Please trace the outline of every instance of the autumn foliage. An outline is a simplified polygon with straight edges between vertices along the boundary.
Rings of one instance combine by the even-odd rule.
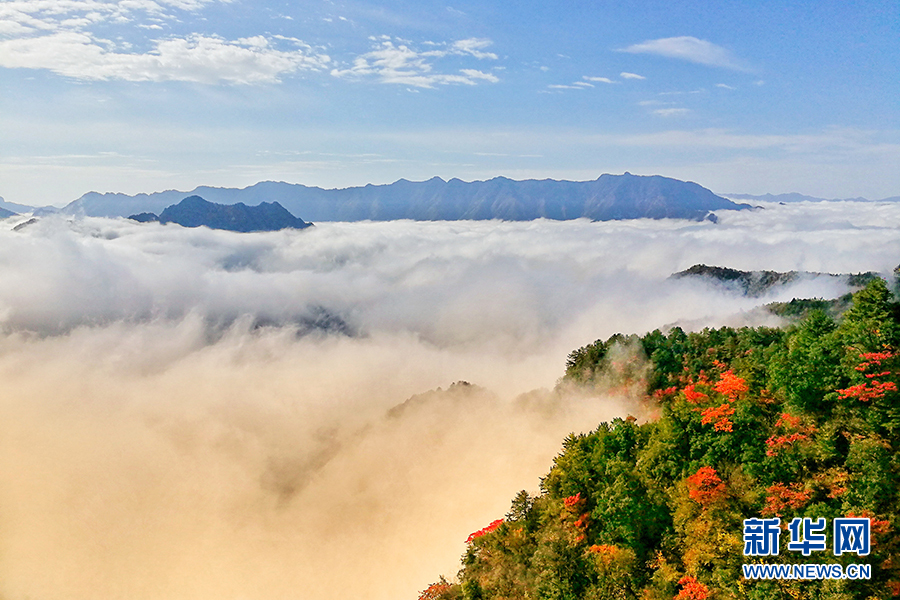
[[[716,392],[723,395],[730,401],[735,401],[744,394],[748,392],[749,388],[746,382],[743,378],[737,377],[730,369],[721,374],[719,381],[715,385]]]
[[[679,580],[678,585],[684,586],[675,597],[676,600],[706,600],[709,595],[709,588],[692,576],[686,576]]]
[[[728,418],[735,414],[735,410],[730,404],[726,403],[716,407],[705,408],[702,412],[702,425],[713,424],[716,431],[731,432],[733,429],[733,422]]]
[[[504,521],[503,519],[497,519],[485,527],[481,529],[470,534],[466,539],[466,543],[471,543],[476,539],[481,537],[489,533],[496,531]]]
[[[790,510],[796,510],[802,508],[809,502],[812,497],[812,492],[806,489],[799,483],[795,482],[787,485],[782,483],[777,483],[771,486],[766,489],[766,500],[765,505],[762,510],[762,514],[766,516],[784,516]]]
[[[450,584],[444,581],[432,584],[422,592],[419,597],[419,600],[440,600],[451,588]]]
[[[708,506],[724,497],[726,490],[725,484],[718,475],[715,469],[711,467],[706,466],[700,468],[697,472],[687,478],[686,482],[690,498],[702,506]]]

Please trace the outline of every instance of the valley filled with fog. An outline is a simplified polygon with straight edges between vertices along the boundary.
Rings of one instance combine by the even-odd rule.
[[[847,286],[833,277],[806,278],[756,299],[694,278],[670,279],[671,274],[699,263],[749,270],[890,273],[900,262],[900,203],[802,202],[742,212],[720,211],[718,223],[674,220],[501,222],[497,221],[319,223],[307,230],[244,234],[105,218],[50,216],[13,231],[24,218],[0,220],[0,473],[0,597],[8,599],[413,598],[439,574],[454,575],[467,535],[509,511],[509,501],[520,488],[535,491],[566,433],[593,429],[599,421],[641,412],[637,397],[600,390],[554,390],[569,352],[596,339],[672,326],[779,325],[779,319],[757,308],[766,302],[842,295]]]

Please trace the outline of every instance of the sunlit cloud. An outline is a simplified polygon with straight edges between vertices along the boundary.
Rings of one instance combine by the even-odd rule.
[[[382,83],[406,85],[423,88],[433,88],[437,86],[453,84],[472,85],[483,82],[494,83],[500,81],[496,75],[477,69],[468,68],[460,69],[455,72],[438,72],[435,68],[435,61],[452,56],[468,56],[481,60],[497,60],[497,55],[481,50],[491,44],[489,40],[473,39],[460,40],[432,50],[418,51],[407,42],[382,37],[374,50],[356,57],[349,68],[333,68],[331,72],[334,77],[362,80],[373,78]]]
[[[712,43],[708,41],[689,36],[656,39],[629,46],[620,51],[636,54],[650,54],[683,60],[708,66],[719,67],[733,70],[746,71],[747,67],[734,57],[730,50]]]
[[[628,72],[623,72],[619,74],[623,79],[644,80],[647,78],[641,75]]]

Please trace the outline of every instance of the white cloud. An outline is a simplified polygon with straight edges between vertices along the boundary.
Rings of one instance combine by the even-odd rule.
[[[583,76],[583,80],[584,79],[591,82],[597,82],[611,84],[618,83],[606,77]]]
[[[657,109],[653,111],[652,110],[653,114],[663,117],[673,117],[684,116],[690,113],[692,110],[685,108],[665,108],[663,109]]]
[[[278,82],[282,76],[301,70],[321,70],[331,61],[327,55],[317,53],[308,47],[288,50],[279,50],[267,39],[261,36],[231,41],[217,37],[196,34],[185,38],[171,38],[155,41],[153,51],[139,54],[111,51],[99,40],[86,33],[75,31],[63,31],[49,35],[0,41],[0,66],[8,68],[46,69],[65,76],[84,80],[185,81],[211,84],[222,82],[237,84],[270,83]]]
[[[466,68],[453,72],[435,72],[435,61],[452,56],[470,56],[480,59],[497,59],[496,55],[481,51],[491,41],[472,38],[454,42],[434,50],[418,51],[405,42],[396,43],[390,39],[381,41],[377,48],[357,57],[349,68],[335,68],[330,72],[334,77],[361,79],[373,77],[383,83],[399,84],[423,88],[433,88],[439,85],[457,84],[468,85],[475,85],[480,82],[494,83],[500,81],[495,75],[481,70]]]
[[[0,22],[17,24],[22,28],[18,32],[33,31],[56,31],[68,29],[80,29],[88,25],[106,21],[115,22],[128,22],[134,20],[139,13],[157,18],[171,18],[170,9],[186,11],[196,11],[214,2],[227,0],[125,0],[114,1],[92,0],[8,0],[0,4]]]
[[[260,36],[229,41],[219,36],[199,34],[150,40],[151,50],[141,53],[127,52],[133,45],[123,40],[116,44],[92,33],[92,28],[103,23],[135,23],[139,29],[162,30],[161,22],[175,18],[173,11],[197,11],[219,0],[13,0],[0,4],[0,31],[8,37],[0,42],[0,67],[11,68],[45,69],[64,76],[84,80],[169,81],[245,84],[277,82],[283,76],[299,70],[322,69],[329,63],[329,57],[297,41],[290,49],[275,48],[270,39]]]
[[[729,50],[708,41],[689,36],[675,37],[650,40],[621,49],[622,52],[651,54],[688,61],[694,63],[740,71],[747,71],[747,67],[734,57]]]
[[[483,52],[482,49],[488,47],[493,43],[489,40],[485,39],[469,38],[471,39],[459,40],[450,45],[452,52],[460,54],[468,54],[480,59],[498,60],[498,56],[490,52]]]
[[[482,80],[494,83],[498,82],[500,78],[498,78],[492,74],[472,69],[461,69],[460,72],[465,76],[473,80]]]
[[[715,86],[723,89],[732,90],[736,90],[736,88],[732,86],[726,84],[720,83],[716,83]]]
[[[647,78],[638,74],[636,74],[627,72],[623,72],[619,74],[623,79],[644,80]]]

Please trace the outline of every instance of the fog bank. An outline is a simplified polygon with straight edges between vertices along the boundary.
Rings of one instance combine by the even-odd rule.
[[[329,223],[304,231],[244,234],[104,219],[45,219],[14,232],[15,219],[0,221],[0,367],[4,384],[0,408],[0,593],[3,599],[413,598],[441,573],[453,576],[467,535],[506,513],[512,496],[523,487],[533,492],[568,432],[592,429],[599,421],[639,411],[632,397],[550,393],[571,350],[616,332],[641,333],[675,323],[707,325],[777,322],[752,308],[763,301],[841,294],[844,287],[829,277],[802,281],[760,299],[747,299],[698,281],[667,279],[670,274],[700,262],[737,268],[836,272],[889,271],[900,262],[900,205],[872,203],[800,203],[751,212],[723,213],[719,224],[668,221],[574,222]]]

